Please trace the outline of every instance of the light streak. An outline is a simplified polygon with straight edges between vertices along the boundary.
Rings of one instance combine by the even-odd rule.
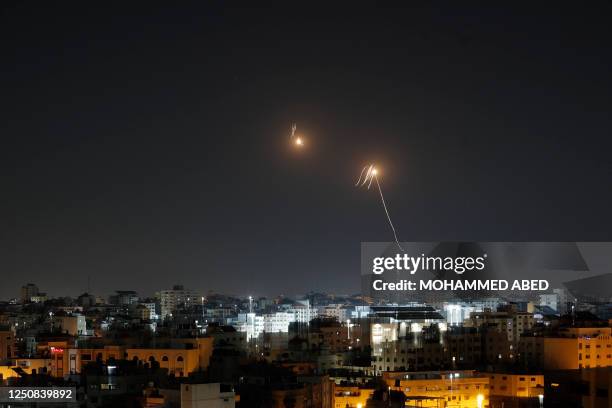
[[[378,171],[376,167],[372,164],[365,166],[362,170],[357,181],[355,185],[357,187],[362,187],[367,184],[368,191],[374,181],[378,189],[382,204],[390,227],[393,233],[395,241],[397,245],[400,250],[404,251],[404,250],[400,243],[394,226],[390,216],[378,177]]]

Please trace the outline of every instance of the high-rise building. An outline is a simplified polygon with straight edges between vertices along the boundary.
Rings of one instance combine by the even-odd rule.
[[[201,304],[201,295],[195,291],[186,289],[181,285],[175,285],[172,289],[160,291],[161,316],[162,320],[169,316],[176,310],[182,308],[186,309],[193,306]]]
[[[31,298],[34,297],[38,296],[39,292],[39,288],[35,284],[31,283],[27,283],[26,285],[22,286],[21,291],[21,299],[22,303],[27,303],[31,302]]]

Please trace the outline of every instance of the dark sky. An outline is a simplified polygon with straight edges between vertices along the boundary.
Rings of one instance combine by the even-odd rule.
[[[179,282],[195,289],[247,294],[305,293],[308,289],[346,293],[359,291],[360,241],[390,241],[392,237],[375,191],[356,190],[352,185],[362,166],[373,161],[381,166],[383,186],[400,238],[407,241],[448,240],[611,240],[612,209],[612,42],[610,2],[599,2],[521,6],[516,4],[468,8],[412,1],[409,9],[323,8],[275,8],[225,9],[222,2],[201,2],[192,8],[141,8],[123,3],[91,5],[17,2],[3,5],[0,16],[0,80],[2,163],[0,298],[17,297],[20,285],[32,281],[53,295],[76,295],[86,290],[89,275],[93,293],[107,294],[116,289],[134,289],[145,295]],[[288,132],[293,121],[308,141],[308,148],[298,153],[289,148]]]

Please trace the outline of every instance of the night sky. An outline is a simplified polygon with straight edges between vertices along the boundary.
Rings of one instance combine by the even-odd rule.
[[[106,295],[117,289],[130,289],[146,295],[178,283],[197,290],[260,295],[305,293],[310,290],[355,294],[359,289],[360,242],[393,240],[376,192],[357,189],[352,185],[364,164],[378,162],[389,208],[402,241],[479,240],[612,241],[612,52],[611,5],[607,2],[538,5],[474,8],[416,2],[409,9],[323,8],[281,8],[226,9],[221,2],[201,2],[191,8],[146,8],[117,3],[76,4],[5,2],[0,13],[0,85],[2,152],[2,219],[0,237],[0,300],[18,296],[21,284],[34,282],[51,295],[78,295],[86,290],[89,275],[92,293]],[[309,145],[300,152],[290,148],[289,131],[293,121]]]

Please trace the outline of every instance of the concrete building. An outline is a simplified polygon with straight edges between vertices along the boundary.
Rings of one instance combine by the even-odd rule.
[[[10,327],[0,326],[0,362],[14,357],[16,353],[16,342],[15,335],[14,331],[9,328]]]
[[[467,369],[466,371],[443,371],[421,372],[388,372],[383,374],[383,380],[391,391],[403,392],[407,399],[406,406],[432,407],[443,407],[450,406],[460,408],[483,408],[489,406],[489,376],[481,375]]]
[[[234,391],[227,389],[218,383],[211,383],[209,384],[181,384],[180,394],[181,404],[181,408],[235,408],[235,395]]]
[[[127,290],[117,290],[114,295],[109,296],[109,303],[113,305],[125,306],[129,306],[138,303],[139,299],[138,295],[135,291]]]
[[[86,322],[85,316],[78,314],[63,316],[53,316],[53,326],[58,329],[63,333],[68,334],[74,336],[83,336],[87,335],[87,331]]]
[[[24,303],[30,303],[32,297],[40,295],[39,294],[39,289],[36,284],[31,283],[27,283],[27,284],[21,287],[21,302]]]
[[[213,348],[213,339],[209,337],[204,338],[190,339],[174,339],[175,342],[167,347],[151,348],[130,348],[126,349],[127,359],[147,363],[155,362],[159,363],[160,367],[167,369],[169,373],[173,374],[177,377],[184,377],[194,372],[204,370],[208,367]]]
[[[328,318],[335,319],[340,322],[344,322],[351,317],[350,311],[343,305],[336,304],[332,304],[321,308],[318,311],[318,315],[323,318]]]
[[[213,344],[215,349],[230,349],[240,351],[246,351],[247,347],[247,336],[246,332],[239,332],[232,326],[213,324],[209,324],[206,329],[206,335],[213,338]]]
[[[488,330],[496,330],[501,333],[506,333],[509,343],[517,343],[522,333],[532,328],[534,323],[534,318],[532,313],[524,312],[510,311],[498,311],[496,312],[488,311],[472,313],[468,321],[464,322],[466,326],[480,328],[485,328]]]
[[[96,303],[96,297],[93,295],[86,292],[86,293],[81,294],[77,299],[77,304],[85,308],[91,307],[95,305]]]
[[[525,401],[531,399],[534,407],[539,401],[539,396],[544,394],[544,376],[540,374],[520,374],[496,373],[483,373],[489,377],[490,383],[489,390],[493,406],[501,406],[504,400],[509,400],[519,399]],[[507,401],[504,405],[509,406],[517,405]]]
[[[263,324],[264,332],[269,333],[288,333],[289,329],[289,324],[294,321],[294,314],[286,312],[278,312],[273,314],[267,314],[263,316],[264,318]]]
[[[368,401],[372,396],[374,392],[374,388],[354,385],[355,386],[341,386],[334,383],[333,386],[333,408],[359,407],[366,408]]]
[[[193,306],[201,304],[201,295],[195,291],[186,289],[181,285],[175,285],[172,289],[160,291],[161,314],[161,318],[164,319],[171,315],[175,311],[180,308],[189,308]]]
[[[125,352],[125,346],[108,345],[101,348],[67,348],[64,353],[64,361],[62,365],[67,368],[70,374],[80,374],[86,365],[98,361],[104,363],[108,363],[109,360],[119,360],[124,358]]]
[[[310,301],[308,299],[304,300],[298,300],[296,304],[286,310],[289,313],[293,314],[293,321],[301,323],[307,323],[316,318],[317,318],[318,314],[317,308],[315,308],[310,305]]]
[[[21,370],[27,374],[44,374],[52,372],[52,363],[51,359],[41,358],[25,358],[21,359],[10,360],[0,366],[0,383],[4,380],[11,378],[15,378],[19,377],[18,371]]]
[[[551,293],[547,294],[540,294],[539,296],[539,300],[538,305],[543,306],[547,306],[554,310],[554,311],[559,311],[559,294],[557,293]]]
[[[48,299],[47,294],[45,293],[39,292],[37,295],[33,296],[30,297],[30,302],[33,303],[43,303],[47,301]]]
[[[263,334],[264,330],[264,316],[258,316],[254,313],[242,313],[237,315],[238,317],[235,326],[238,331],[246,333],[246,337],[247,341],[251,341],[253,339],[257,339]]]
[[[138,303],[131,308],[131,313],[133,316],[142,320],[157,320],[158,315],[156,313],[156,307],[155,303]]]
[[[519,345],[520,359],[527,365],[549,370],[583,369],[612,366],[612,339],[610,326],[599,328],[570,328],[562,329],[555,333],[538,336],[526,336],[521,338]]]

